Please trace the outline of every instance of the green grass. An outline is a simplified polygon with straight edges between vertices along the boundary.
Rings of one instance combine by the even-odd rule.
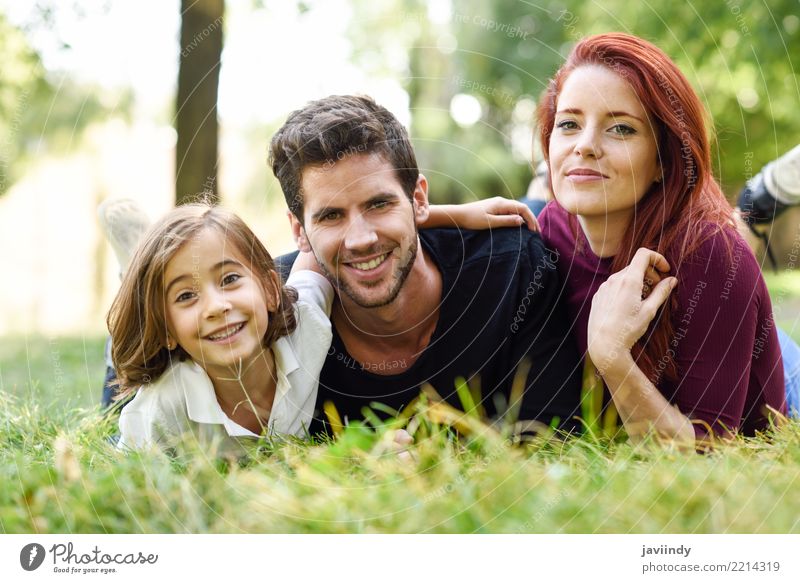
[[[102,339],[0,339],[0,526],[5,533],[194,533],[317,532],[544,533],[800,533],[800,424],[794,422],[778,430],[771,439],[744,439],[704,456],[585,437],[562,442],[548,437],[515,446],[479,424],[459,440],[435,422],[442,416],[427,414],[415,426],[414,461],[403,461],[391,452],[388,433],[351,425],[335,443],[316,445],[289,443],[254,446],[248,462],[228,463],[189,444],[174,460],[160,454],[122,455],[108,442],[116,427],[113,419],[101,417],[92,405],[98,399],[102,376]]]
[[[0,392],[17,396],[25,400],[37,403],[53,413],[63,412],[74,407],[91,407],[98,403],[105,371],[104,358],[104,337],[77,338],[71,337],[15,336],[11,337],[0,337]]]

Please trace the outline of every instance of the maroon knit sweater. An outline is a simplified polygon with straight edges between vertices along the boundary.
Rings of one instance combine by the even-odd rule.
[[[663,380],[658,384],[659,391],[689,419],[705,421],[717,434],[736,429],[747,435],[767,427],[766,404],[785,414],[785,392],[780,347],[773,319],[771,301],[757,262],[743,239],[731,230],[732,260],[726,252],[724,238],[729,234],[718,234],[709,239],[671,275],[678,276],[678,309],[671,314],[674,334],[670,341],[678,371],[678,381],[674,383]],[[546,245],[559,253],[557,264],[569,313],[574,323],[573,331],[582,355],[587,351],[587,328],[592,298],[599,287],[611,274],[611,258],[598,258],[592,251],[577,221],[554,202],[550,202],[538,217]],[[706,433],[702,424],[694,424],[698,437]]]

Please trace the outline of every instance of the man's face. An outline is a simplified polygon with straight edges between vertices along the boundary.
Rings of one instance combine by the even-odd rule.
[[[292,227],[301,251],[313,251],[319,266],[339,292],[342,300],[347,298],[360,307],[373,308],[390,304],[398,295],[414,264],[418,247],[417,224],[428,218],[427,183],[421,174],[411,203],[397,180],[393,166],[378,154],[354,154],[334,163],[306,168],[300,177],[304,204],[304,227],[292,216]]]

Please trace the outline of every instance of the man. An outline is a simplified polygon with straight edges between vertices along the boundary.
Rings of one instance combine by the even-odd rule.
[[[460,377],[481,388],[477,401],[491,417],[510,412],[516,419],[576,429],[581,375],[580,361],[558,298],[562,290],[555,267],[558,258],[545,249],[539,236],[523,228],[471,231],[455,229],[419,229],[429,217],[428,182],[420,172],[406,130],[391,113],[367,97],[333,96],[311,103],[292,114],[271,141],[270,163],[287,199],[293,233],[300,251],[313,253],[320,271],[327,276],[338,293],[332,311],[333,341],[320,377],[318,411],[326,400],[332,402],[343,420],[361,419],[363,408],[378,402],[398,411],[413,401],[427,382],[451,405],[462,406],[455,387]],[[512,402],[511,386],[518,366],[530,363],[522,398]],[[324,430],[324,420],[316,414],[311,433]],[[294,257],[283,257],[282,270],[285,275]]]

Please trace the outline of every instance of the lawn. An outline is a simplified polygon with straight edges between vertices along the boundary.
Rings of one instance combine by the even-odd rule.
[[[101,393],[103,338],[1,338],[0,342],[0,425],[0,526],[5,533],[223,533],[290,532],[569,533],[800,533],[800,423],[790,423],[768,439],[743,439],[705,456],[618,443],[598,435],[563,441],[550,437],[515,445],[476,421],[457,438],[440,423],[448,412],[421,414],[411,428],[417,440],[412,461],[404,461],[391,452],[389,430],[374,431],[362,426],[348,427],[336,442],[311,446],[303,443],[272,443],[254,447],[248,461],[226,462],[189,444],[172,459],[160,454],[120,455],[109,441],[115,430],[114,418],[101,416],[93,405]]]

